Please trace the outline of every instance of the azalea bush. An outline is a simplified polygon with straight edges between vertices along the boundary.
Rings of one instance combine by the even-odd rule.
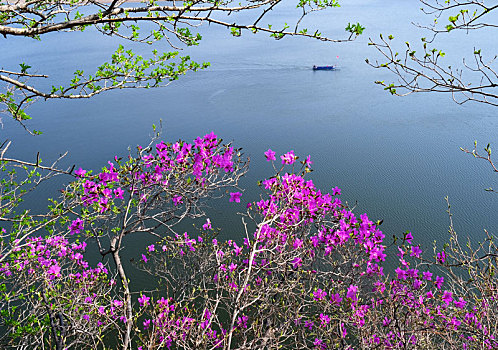
[[[420,246],[409,231],[393,242],[385,242],[385,235],[366,214],[357,215],[340,199],[341,191],[337,186],[324,193],[309,179],[313,163],[309,156],[301,160],[291,151],[279,156],[270,149],[265,154],[266,161],[273,167],[274,175],[260,182],[260,200],[247,203],[238,182],[249,166],[240,151],[211,133],[189,142],[154,142],[126,158],[116,158],[98,173],[80,169],[66,171],[76,177],[52,203],[48,214],[36,216],[18,208],[23,193],[50,175],[30,170],[26,164],[3,163],[5,174],[2,185],[2,235],[0,262],[1,343],[5,347],[16,348],[231,349],[284,348],[426,349],[438,347],[452,349],[496,349],[497,282],[494,274],[497,254],[493,236],[475,248],[462,243],[450,223],[450,242],[442,248]],[[244,229],[229,240],[220,240],[216,226],[223,225],[206,216],[206,209],[213,199],[236,203],[244,208],[241,217]],[[137,290],[125,260],[131,259],[154,283],[154,290]],[[139,256],[125,256],[124,248],[130,243],[130,236],[153,238],[154,244],[144,243]],[[17,182],[13,169],[17,166],[27,171],[30,181]],[[84,257],[92,249],[102,260],[93,264]],[[186,232],[179,225],[188,220],[201,223]],[[399,266],[384,266],[389,253],[394,256]]]

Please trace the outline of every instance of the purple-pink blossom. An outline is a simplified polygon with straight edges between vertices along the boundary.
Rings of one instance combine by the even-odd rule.
[[[443,294],[442,299],[446,305],[447,307],[453,300],[452,296],[453,294],[453,293],[449,291],[444,291]]]
[[[71,223],[68,227],[69,231],[70,229],[70,234],[77,234],[81,232],[83,230],[84,226],[83,220],[82,220],[79,218],[76,219],[71,222]]]
[[[430,273],[432,272],[426,271],[422,273],[423,277],[423,279],[424,279],[428,281],[430,281],[432,279],[432,275],[434,274]]]
[[[203,226],[203,230],[207,230],[212,229],[212,227],[211,222],[209,218],[208,217],[205,224],[203,224],[202,228]]]
[[[183,203],[183,197],[179,195],[174,195],[176,196],[173,196],[172,200],[174,205],[176,206],[182,203]]]
[[[296,157],[293,150],[292,150],[287,153],[281,156],[282,164],[287,164],[291,165],[295,162],[296,158]]]
[[[237,326],[240,328],[247,328],[247,326],[248,316],[244,315],[237,319]]]
[[[438,289],[442,289],[441,288],[444,282],[444,277],[437,276],[436,279],[435,284]]]
[[[460,308],[458,309],[463,309],[465,306],[467,302],[461,297],[460,296],[458,301],[455,300],[454,303],[455,307]]]
[[[313,326],[314,326],[314,322],[312,321],[310,321],[306,320],[304,326],[304,327],[310,329],[308,330],[312,330]]]
[[[443,251],[439,253],[438,252],[436,258],[437,262],[442,263],[444,263],[446,259],[446,256],[444,251]]]
[[[405,239],[409,244],[412,244],[413,237],[412,233],[408,231],[406,234]]]
[[[327,294],[326,292],[321,289],[319,289],[314,292],[313,291],[314,300],[321,300],[325,298]]]
[[[305,161],[306,166],[310,167],[313,163],[313,161],[311,161],[311,155],[308,155]]]
[[[47,271],[47,272],[49,275],[49,279],[52,280],[56,277],[60,276],[60,270],[61,270],[60,266],[55,264],[55,265],[50,266],[50,267]]]
[[[407,276],[407,271],[402,269],[398,267],[395,271],[397,275],[397,279],[404,280],[406,280]]]
[[[84,170],[80,167],[79,169],[75,171],[75,175],[77,175],[77,176],[82,178],[83,177],[85,176],[86,172],[86,170]]]
[[[420,257],[422,253],[422,251],[420,247],[418,246],[413,246],[412,245],[411,250],[410,256],[416,256],[417,258],[421,258]]]
[[[275,154],[276,154],[275,152],[270,149],[269,149],[263,154],[265,154],[267,161],[277,160],[276,159]]]
[[[123,199],[123,197],[124,191],[119,187],[114,190],[114,192],[115,198],[119,199]]]
[[[140,304],[140,306],[142,306],[143,307],[148,305],[149,303],[150,297],[145,296],[147,295],[142,295],[138,300]]]
[[[320,312],[319,318],[321,322],[320,326],[324,327],[329,324],[331,319],[330,318],[328,315],[321,313]]]
[[[243,248],[238,246],[237,245],[234,241],[233,247],[235,248],[233,250],[236,256],[237,256],[242,252]]]
[[[302,266],[302,259],[299,257],[295,257],[297,258],[294,258],[291,262],[292,265],[294,269],[295,269]]]
[[[315,338],[314,343],[313,341],[313,345],[317,348],[315,349],[326,349],[327,347],[325,343],[320,339],[319,338]]]
[[[352,285],[350,285],[347,292],[346,297],[351,299],[352,301],[356,301],[357,299],[358,286]]]
[[[241,193],[239,192],[232,192],[231,191],[230,196],[229,202],[235,202],[240,203]]]

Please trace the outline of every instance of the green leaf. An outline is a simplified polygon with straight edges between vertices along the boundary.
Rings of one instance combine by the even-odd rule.
[[[30,68],[32,67],[28,65],[23,62],[24,63],[19,64],[19,65],[21,68],[21,73],[26,73],[29,68]]]

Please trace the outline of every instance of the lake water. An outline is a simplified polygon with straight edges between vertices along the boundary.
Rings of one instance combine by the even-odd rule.
[[[487,164],[461,152],[458,147],[472,147],[474,142],[498,144],[498,109],[476,103],[457,106],[449,95],[421,94],[400,98],[391,96],[372,82],[395,79],[386,72],[373,69],[364,63],[365,57],[374,60],[380,56],[367,43],[369,37],[378,38],[378,33],[395,34],[400,52],[406,40],[415,40],[425,34],[411,25],[411,21],[429,23],[431,19],[421,15],[419,2],[414,0],[344,1],[341,8],[311,18],[308,22],[321,29],[322,33],[334,37],[345,37],[344,27],[350,22],[359,22],[366,27],[365,34],[353,43],[336,44],[290,37],[277,42],[265,36],[246,33],[240,38],[232,38],[227,30],[213,26],[202,28],[204,38],[199,47],[185,50],[194,60],[210,62],[212,66],[205,71],[188,74],[164,89],[115,91],[88,100],[39,102],[29,109],[34,118],[28,125],[45,133],[34,138],[4,116],[0,137],[14,140],[10,155],[33,161],[38,150],[47,162],[67,150],[70,154],[66,164],[75,164],[87,169],[99,169],[116,155],[127,155],[127,147],[148,144],[152,124],[163,120],[164,138],[171,141],[181,138],[189,140],[212,131],[243,149],[251,159],[251,169],[243,184],[246,189],[241,205],[218,204],[212,211],[212,222],[223,229],[222,236],[236,238],[242,235],[240,220],[234,214],[245,207],[245,203],[258,198],[257,180],[271,175],[271,168],[264,159],[263,152],[270,148],[282,153],[293,150],[300,156],[311,155],[314,162],[313,180],[324,192],[339,185],[344,200],[356,205],[357,214],[367,212],[373,220],[384,219],[382,228],[388,237],[411,229],[417,241],[428,247],[436,240],[445,241],[449,224],[444,197],[449,195],[457,231],[476,240],[484,237],[484,229],[498,233],[498,219],[495,213],[498,197],[483,190],[495,183],[496,177]],[[23,61],[55,78],[69,78],[75,69],[82,68],[88,71],[107,60],[120,41],[90,31],[83,33],[47,35],[41,42],[23,39],[0,39],[0,46],[3,68],[11,68]],[[498,51],[496,36],[454,33],[441,43],[447,54],[447,62],[458,62],[455,58],[471,54],[476,43],[493,55]],[[38,205],[44,205],[44,196],[54,196],[66,179],[59,179],[38,193]],[[312,64],[337,64],[341,69],[334,71],[312,72]],[[278,21],[292,14],[292,6],[285,5],[283,12],[273,14]],[[144,54],[152,49],[142,46]]]

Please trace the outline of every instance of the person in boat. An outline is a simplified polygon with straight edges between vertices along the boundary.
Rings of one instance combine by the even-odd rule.
[[[313,65],[313,69],[316,69],[316,65]]]

